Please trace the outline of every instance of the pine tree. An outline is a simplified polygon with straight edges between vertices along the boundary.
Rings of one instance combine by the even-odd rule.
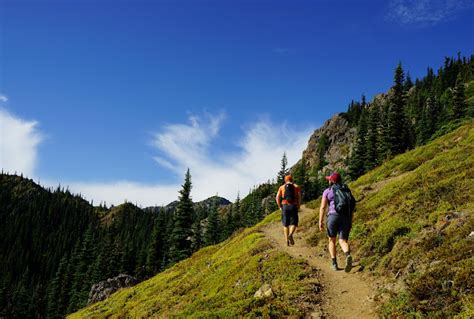
[[[462,80],[461,74],[458,74],[457,80],[456,81],[456,85],[453,90],[452,107],[452,119],[459,119],[464,118],[467,114],[468,109],[467,104],[465,101],[465,91],[464,84]]]
[[[192,186],[191,179],[191,175],[189,169],[188,169],[185,176],[185,180],[180,191],[179,201],[174,215],[173,224],[173,228],[170,235],[170,249],[169,253],[170,263],[173,264],[190,256],[192,252],[191,243],[191,235],[192,217],[194,214],[193,204],[190,195]]]
[[[400,62],[395,70],[394,85],[392,88],[392,95],[390,102],[388,117],[388,134],[390,145],[390,151],[391,155],[399,154],[405,151],[408,147],[407,135],[408,131],[404,112],[405,96],[403,87],[404,79],[404,73]]]
[[[148,274],[153,275],[157,273],[161,268],[161,263],[163,255],[163,238],[164,230],[163,219],[164,211],[162,208],[156,217],[155,215],[153,230],[151,236],[151,240],[147,256],[146,266]]]
[[[193,223],[192,228],[192,239],[193,237],[192,246],[192,250],[193,252],[199,250],[203,245],[203,238],[201,221],[202,220],[198,219]]]
[[[63,256],[60,262],[57,272],[50,285],[48,291],[48,297],[47,310],[48,318],[64,318],[65,310],[67,306],[64,302],[62,293],[61,292],[62,283],[66,274],[67,268],[67,257]]]
[[[309,188],[310,190],[309,181],[308,170],[306,162],[303,158],[300,162],[295,165],[294,171],[293,175],[294,181],[301,189],[302,193],[302,198],[303,202],[305,202],[309,200]]]
[[[349,165],[349,174],[353,180],[365,173],[365,163],[366,149],[367,127],[367,111],[363,109],[359,122],[357,134],[356,141]]]
[[[277,180],[278,185],[282,185],[284,182],[284,178],[288,173],[287,165],[288,165],[286,153],[285,151],[284,153],[281,160],[281,167],[279,173],[278,171]]]
[[[232,204],[229,209],[225,215],[225,217],[222,224],[223,224],[223,229],[222,236],[221,240],[224,240],[230,237],[233,233],[235,229],[234,219],[234,215],[232,211]]]
[[[68,312],[72,312],[86,305],[88,291],[90,288],[90,278],[87,278],[86,274],[90,265],[93,264],[92,244],[93,240],[93,230],[91,224],[86,231],[82,240],[81,249],[77,257],[77,262],[73,279],[73,283],[71,291],[71,296],[68,309]]]
[[[365,170],[368,171],[374,168],[378,164],[378,160],[377,141],[379,132],[378,128],[380,120],[379,115],[379,111],[378,106],[374,105],[369,112],[368,119],[365,152]]]
[[[243,226],[242,219],[242,215],[240,201],[240,194],[238,193],[235,201],[232,205],[232,209],[234,224],[235,229],[237,229]]]
[[[220,223],[218,209],[216,200],[214,200],[210,208],[209,215],[208,213],[208,218],[206,230],[204,236],[204,241],[206,246],[209,245],[213,245],[218,243],[220,239]]]

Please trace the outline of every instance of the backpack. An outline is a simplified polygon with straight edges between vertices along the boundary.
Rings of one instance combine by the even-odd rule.
[[[284,195],[283,199],[284,199],[290,203],[292,203],[296,201],[296,192],[295,187],[293,183],[287,183],[286,185],[285,183],[285,188]]]
[[[332,188],[334,195],[334,202],[335,208],[337,213],[343,215],[351,216],[355,209],[356,201],[347,185],[343,184],[333,184]]]

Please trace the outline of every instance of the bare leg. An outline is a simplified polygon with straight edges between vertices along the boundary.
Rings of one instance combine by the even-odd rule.
[[[332,259],[336,258],[336,237],[328,237],[329,241],[328,246],[329,252]]]
[[[339,239],[339,244],[344,253],[346,253],[350,251],[349,245],[347,240],[343,239]]]
[[[297,227],[294,225],[290,225],[289,228],[289,236],[290,244],[292,245],[296,244],[294,242],[293,235],[295,232]]]
[[[284,227],[283,229],[284,233],[285,241],[288,245],[289,231],[288,227]]]
[[[294,225],[290,225],[289,228],[289,235],[291,236],[295,233],[296,229],[296,226]]]

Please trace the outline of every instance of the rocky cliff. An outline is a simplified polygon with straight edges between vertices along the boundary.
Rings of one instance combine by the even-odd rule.
[[[347,169],[347,165],[346,160],[350,154],[355,141],[356,132],[356,128],[351,128],[348,122],[341,113],[335,115],[330,119],[325,122],[323,126],[315,130],[309,139],[307,148],[303,152],[302,159],[308,164],[311,169],[323,170],[327,169],[331,170],[336,169]]]

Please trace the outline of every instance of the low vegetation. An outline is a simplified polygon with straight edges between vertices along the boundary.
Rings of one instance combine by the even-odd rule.
[[[278,213],[270,214],[262,223],[236,234],[231,238],[219,244],[202,249],[190,258],[184,260],[154,277],[134,287],[121,290],[106,300],[92,305],[70,316],[70,318],[112,317],[116,318],[129,317],[139,318],[146,317],[207,318],[256,317],[271,318],[292,315],[303,315],[307,310],[305,300],[300,297],[314,298],[314,285],[317,285],[311,277],[312,270],[304,261],[293,259],[272,247],[259,230],[262,226],[279,218]],[[272,287],[274,296],[266,299],[258,299],[254,297],[255,292],[265,283]]]
[[[474,262],[474,238],[471,234],[474,228],[474,120],[466,122],[458,129],[426,145],[396,157],[349,184],[358,200],[352,235],[354,253],[369,272],[387,280],[386,290],[381,292],[390,297],[380,309],[382,317],[419,318],[423,317],[436,318],[472,318],[474,314],[474,280],[472,274]],[[315,231],[312,239],[315,244],[325,245],[324,236]],[[319,208],[319,200],[312,202],[307,206]]]

